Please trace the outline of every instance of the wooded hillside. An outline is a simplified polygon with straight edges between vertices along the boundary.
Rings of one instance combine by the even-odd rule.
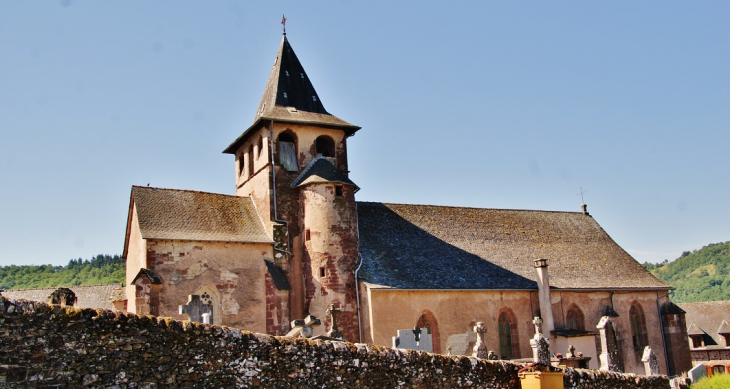
[[[656,264],[645,263],[642,265],[658,278],[676,288],[672,295],[672,300],[676,302],[690,302],[709,301],[730,300],[730,242],[710,244],[698,250],[683,252],[681,256],[672,262],[666,260],[662,263]]]
[[[0,267],[0,289],[19,289],[83,285],[94,285],[124,282],[125,272],[124,262],[119,255],[109,255],[101,254],[89,259],[71,259],[66,266],[41,265],[37,266],[18,266],[14,265]]]

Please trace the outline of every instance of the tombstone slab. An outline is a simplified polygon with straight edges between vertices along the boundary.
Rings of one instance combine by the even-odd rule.
[[[406,330],[398,330],[397,332],[398,336],[392,337],[392,343],[394,348],[418,350],[433,352],[432,336],[428,328],[417,328]]]

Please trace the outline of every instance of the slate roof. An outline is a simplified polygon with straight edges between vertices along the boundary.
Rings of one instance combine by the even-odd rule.
[[[291,188],[316,183],[338,183],[347,185],[351,185],[358,189],[357,185],[353,182],[324,157],[321,156],[314,159],[291,184]]]
[[[274,243],[268,235],[251,199],[246,197],[194,191],[133,186],[130,204],[135,204],[140,228],[143,239],[207,241],[265,243]],[[125,254],[127,243],[125,242]]]
[[[730,301],[714,301],[710,302],[678,303],[676,304],[686,312],[685,318],[688,328],[688,335],[704,335],[705,345],[709,348],[724,348],[724,342],[719,334],[723,327],[727,327],[726,322],[730,322]]]
[[[668,285],[655,278],[611,239],[592,217],[576,212],[564,212],[513,210],[358,202],[360,249],[363,262],[359,278],[378,287],[408,289],[536,289],[536,274],[533,264],[534,259],[545,258],[549,259],[549,274],[551,287],[569,289],[672,289]]]
[[[116,297],[119,289],[123,288],[123,284],[106,284],[104,285],[76,286],[64,286],[70,289],[76,294],[77,300],[77,308],[92,308],[113,309],[112,301],[116,301]],[[9,299],[19,299],[46,303],[49,297],[58,287],[53,287],[49,288],[25,289],[14,289],[2,291],[2,295]]]
[[[332,115],[326,111],[310,80],[284,34],[266,85],[259,107],[256,112],[253,125],[247,129],[244,133],[225,149],[224,153],[235,153],[252,129],[257,127],[259,123],[271,120],[299,124],[311,124],[344,130],[348,135],[352,135],[360,128]]]
[[[264,259],[266,265],[269,273],[272,279],[277,290],[291,290],[291,287],[289,283],[286,275],[282,268],[281,268],[273,262],[268,260]]]

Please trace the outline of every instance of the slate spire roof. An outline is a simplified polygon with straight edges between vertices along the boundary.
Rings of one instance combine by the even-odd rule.
[[[360,128],[330,114],[325,108],[323,104],[284,33],[259,106],[256,112],[253,125],[246,130],[243,134],[223,151],[233,155],[252,129],[257,128],[262,121],[271,121],[317,125],[344,130],[348,136],[353,134]]]
[[[304,69],[289,43],[284,34],[263,95],[255,119],[259,119],[265,113],[269,113],[275,106],[292,107],[299,111],[330,115],[325,109]]]

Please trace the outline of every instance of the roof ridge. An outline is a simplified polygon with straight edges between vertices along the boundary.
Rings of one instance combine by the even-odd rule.
[[[490,208],[486,207],[466,206],[444,205],[424,204],[392,203],[373,201],[357,201],[357,203],[368,204],[399,205],[411,206],[426,207],[453,208],[483,210],[509,211],[530,212],[558,213],[569,214],[577,214],[582,215],[582,212],[578,211],[566,211],[546,210],[524,209],[500,208]]]
[[[250,198],[250,196],[243,196],[220,193],[214,192],[210,192],[198,190],[182,189],[172,188],[152,187],[146,186],[132,185],[132,188],[149,189],[154,190],[173,191],[193,193],[209,194],[214,195],[225,196],[239,198]]]
[[[117,286],[124,287],[124,283],[112,283],[108,284],[104,284],[82,285],[69,285],[59,286],[39,287],[33,288],[9,289],[5,289],[1,291],[21,291],[44,290],[49,289],[68,288],[91,287],[106,286],[110,286],[112,285]]]

